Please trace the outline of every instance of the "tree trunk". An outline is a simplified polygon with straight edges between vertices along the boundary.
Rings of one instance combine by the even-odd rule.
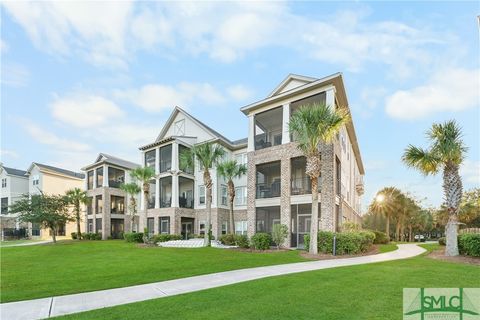
[[[131,195],[130,202],[130,206],[129,204],[130,209],[131,219],[130,232],[133,232],[134,230],[134,226],[136,210],[135,211],[136,206],[135,199],[133,195]]]
[[[400,238],[400,224],[399,220],[396,224],[396,241],[401,241]]]
[[[50,228],[52,233],[52,237],[53,243],[56,243],[56,228],[54,227],[52,227]]]
[[[387,213],[386,218],[386,231],[385,231],[388,241],[390,241],[390,217]]]
[[[207,219],[205,228],[204,245],[205,247],[209,247],[211,244],[210,240],[211,226],[211,213],[212,191],[212,182],[208,168],[206,168],[204,172],[204,182],[206,190],[206,199]]]
[[[76,204],[76,211],[77,229],[77,239],[80,240],[81,240],[81,235],[80,218],[80,203]]]
[[[318,254],[318,178],[316,177],[311,178],[312,199],[312,203],[311,226],[310,235],[309,252],[311,254]]]
[[[230,226],[229,229],[231,234],[235,234],[234,213],[233,209],[234,207],[235,190],[234,185],[232,180],[229,180],[228,184],[230,201],[230,207],[229,222]]]
[[[147,227],[147,218],[148,212],[147,214],[148,206],[148,200],[149,188],[149,184],[144,182],[143,187],[144,206],[144,211],[141,219],[139,220],[142,220],[140,224],[143,227],[142,232],[145,232],[145,230]]]
[[[459,254],[458,247],[458,217],[457,215],[462,195],[462,182],[458,172],[458,165],[451,163],[446,163],[443,173],[443,186],[446,204],[449,216],[448,222],[446,226],[446,245],[445,256],[456,256]]]
[[[412,242],[413,240],[413,233],[412,226],[409,226],[409,242]]]
[[[405,228],[402,222],[400,233],[401,235],[401,241],[405,241]]]

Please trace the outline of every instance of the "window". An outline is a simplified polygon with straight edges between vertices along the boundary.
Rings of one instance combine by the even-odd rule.
[[[125,200],[125,198],[123,197],[117,196],[113,196],[112,194],[111,199],[111,213],[114,214],[124,214]]]
[[[235,159],[238,164],[242,164],[246,165],[247,163],[247,154],[245,153],[240,153],[242,154],[237,154],[235,157]]]
[[[95,232],[97,233],[101,233],[102,231],[102,218],[98,218],[96,219],[95,220]]]
[[[188,151],[190,149],[187,147],[179,144],[178,147],[178,159],[180,159],[180,155]],[[181,163],[179,163],[180,167],[180,170],[184,171],[185,173],[192,174],[194,173],[194,168],[182,166]],[[180,162],[180,160],[178,161]]]
[[[103,213],[103,204],[102,195],[98,195],[95,197],[96,203],[96,214],[100,214]]]
[[[87,205],[87,215],[89,215],[93,214],[93,197],[88,197],[88,201],[86,207]]]
[[[169,176],[160,179],[160,208],[162,208],[171,207],[172,195],[172,178],[173,177]]]
[[[340,161],[337,156],[336,159],[336,191],[338,196],[342,195],[341,194],[341,165]]]
[[[121,184],[125,183],[125,172],[126,171],[111,167],[108,167],[108,175],[109,187],[115,188],[119,188]]]
[[[96,169],[96,187],[102,187],[103,185],[103,167],[100,167]]]
[[[255,140],[255,150],[263,149],[269,147],[281,144],[282,140],[282,132],[283,106],[263,112],[259,113],[254,116],[255,126],[254,130]]]
[[[88,225],[87,229],[88,231],[86,232],[90,233],[93,233],[93,219],[88,219]]]
[[[206,189],[205,191],[205,186],[199,186],[199,204],[205,204],[206,194],[205,196]]]
[[[179,207],[184,208],[189,208],[193,209],[194,207],[194,180],[192,179],[187,178],[183,177],[179,177],[178,179],[179,185]]]
[[[148,235],[151,236],[154,234],[154,218],[147,218],[147,227]]]
[[[247,235],[247,221],[236,221],[235,224],[235,233],[238,235]]]
[[[35,176],[33,176],[32,179],[32,185],[37,186],[35,185],[39,185],[39,176],[37,175]]]
[[[223,185],[221,185],[221,205],[222,205],[226,206],[227,204],[227,186]]]
[[[222,235],[227,234],[228,230],[228,223],[227,221],[223,221],[222,223],[221,230]]]
[[[1,184],[2,186],[2,188],[6,188],[7,186],[7,178],[2,178]]]
[[[170,232],[170,217],[160,217],[159,220],[159,233],[162,234],[169,234]]]
[[[94,174],[93,170],[87,172],[87,189],[89,190],[93,189],[93,182]]]
[[[32,236],[40,236],[40,224],[38,223],[32,223]]]
[[[242,205],[246,205],[247,203],[247,187],[245,186],[240,186],[235,188],[235,205],[239,206]]]
[[[1,198],[1,214],[7,214],[8,212],[8,197],[3,197],[5,198]]]
[[[168,145],[160,148],[159,155],[160,153],[160,159],[159,163],[160,169],[159,167],[160,172],[165,172],[169,170],[171,170],[172,154],[172,143]]]
[[[155,168],[156,156],[156,150],[154,149],[155,150],[151,150],[145,153],[145,167],[148,167]]]
[[[183,118],[182,120],[176,121],[174,124],[174,134],[180,136],[186,135],[185,134],[185,121]]]
[[[205,228],[206,224],[205,221],[199,221],[199,235],[205,235]]]
[[[155,208],[156,189],[156,181],[157,180],[154,179],[150,180],[149,187],[148,199],[147,208],[150,209]],[[170,178],[171,180],[171,177]]]
[[[281,177],[280,160],[275,162],[258,165],[256,167],[256,198],[265,198],[280,197],[280,175]]]

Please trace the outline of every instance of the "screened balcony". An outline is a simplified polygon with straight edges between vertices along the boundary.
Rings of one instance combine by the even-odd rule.
[[[256,208],[256,233],[262,232],[271,233],[275,224],[280,224],[280,206],[273,206],[271,207],[260,207]]]
[[[326,94],[327,93],[324,92],[317,94],[300,100],[295,101],[290,104],[290,117],[299,109],[303,106],[305,106],[315,104],[325,104],[326,102]],[[290,136],[290,141],[296,141],[295,136],[294,138],[292,134]]]
[[[256,170],[256,199],[265,198],[280,197],[280,186],[281,176],[280,161],[270,163],[257,165]]]
[[[154,149],[155,150],[151,150],[145,153],[145,164],[144,162],[145,167],[148,167],[155,168],[156,156],[156,150]]]
[[[312,189],[311,188],[311,181],[310,177],[306,173],[306,158],[304,157],[291,158],[291,195],[298,195],[311,194]],[[319,177],[318,184],[318,190],[320,193],[321,187],[321,177]]]
[[[125,183],[125,171],[111,167],[108,167],[108,179],[109,185],[107,186],[114,188],[119,188],[121,184]]]
[[[160,172],[165,172],[171,170],[172,160],[172,143],[168,145],[160,148],[159,153],[160,157],[159,162],[159,168]]]
[[[187,178],[183,177],[179,177],[179,207],[184,208],[189,208],[193,209],[194,207],[194,180]]]
[[[159,179],[160,185],[160,202],[159,206],[160,208],[164,208],[171,207],[172,195],[172,178],[173,177],[170,176]]]
[[[147,207],[149,209],[155,208],[155,203],[156,185],[156,180],[154,179],[152,180],[150,180],[149,187],[149,189]]]
[[[255,150],[258,150],[281,144],[282,142],[282,131],[283,109],[282,107],[278,107],[255,115]]]
[[[178,149],[178,155],[180,170],[181,170],[186,173],[191,174],[195,173],[194,172],[194,168],[192,167],[183,167],[180,162],[180,155],[185,152],[186,152],[190,149],[187,147],[179,144]]]

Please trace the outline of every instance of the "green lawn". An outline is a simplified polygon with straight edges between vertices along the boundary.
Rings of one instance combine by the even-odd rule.
[[[0,247],[6,247],[19,244],[33,243],[38,242],[43,240],[11,240],[9,241],[0,241]]]
[[[15,301],[120,287],[230,270],[303,261],[298,251],[286,251],[271,253],[253,253],[211,248],[203,248],[187,249],[151,247],[147,248],[140,248],[133,244],[117,240],[111,241],[68,241],[45,245],[18,247],[1,247],[1,256],[1,302]]]
[[[480,287],[480,267],[469,265],[438,261],[422,256],[410,259],[356,266],[322,270],[264,279],[187,294],[87,312],[64,317],[64,319],[188,319],[322,319],[402,319],[402,289],[409,287]],[[424,245],[429,250],[433,250],[434,246]]]
[[[398,246],[396,244],[392,243],[388,244],[383,244],[379,245],[379,251],[380,253],[384,253],[394,251],[398,249]]]

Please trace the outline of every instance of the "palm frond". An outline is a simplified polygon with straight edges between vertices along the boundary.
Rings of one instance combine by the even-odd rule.
[[[411,145],[409,145],[406,149],[402,157],[402,161],[409,167],[417,169],[425,175],[435,174],[439,171],[441,164],[441,159],[437,156],[435,152],[427,150]]]

